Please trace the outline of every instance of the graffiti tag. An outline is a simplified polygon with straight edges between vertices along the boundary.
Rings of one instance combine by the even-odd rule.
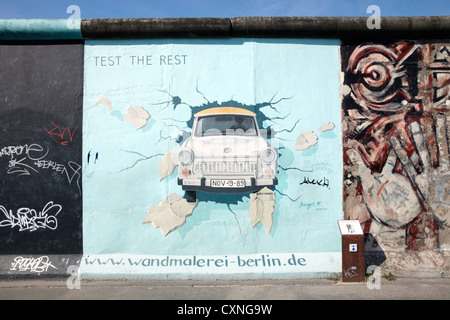
[[[28,271],[38,273],[45,272],[51,267],[57,269],[56,267],[52,265],[48,256],[43,256],[35,258],[33,257],[29,258],[25,258],[21,256],[17,256],[11,264],[11,272],[16,270],[22,272]]]
[[[35,231],[39,229],[48,229],[55,230],[58,225],[56,216],[61,212],[62,206],[58,204],[54,204],[53,201],[49,201],[40,212],[26,207],[19,208],[14,214],[12,210],[7,210],[4,206],[0,205],[0,212],[6,217],[0,223],[0,227],[9,227],[13,228],[18,227],[20,231]]]
[[[39,173],[39,169],[45,169],[50,170],[61,176],[61,180],[65,178],[71,186],[75,180],[79,191],[81,195],[80,177],[81,179],[81,165],[73,161],[68,161],[67,165],[50,160],[46,158],[49,152],[48,147],[46,150],[41,145],[33,143],[28,145],[28,144],[16,146],[8,146],[0,149],[0,157],[9,157],[9,160],[7,174],[15,174],[18,176],[28,176],[34,173]]]
[[[62,130],[60,126],[55,124],[52,120],[51,123],[54,127],[49,129],[48,129],[43,125],[42,125],[45,130],[50,136],[54,141],[62,145],[68,145],[73,140],[73,136],[75,132],[76,128],[75,127],[72,131],[69,127],[67,127]]]
[[[32,144],[28,145],[28,144],[16,146],[7,146],[0,149],[0,158],[4,156],[10,156],[11,159],[14,159],[14,157],[23,155],[32,160],[39,160],[43,158],[48,154],[48,150],[42,155],[44,151],[43,147],[37,144]]]

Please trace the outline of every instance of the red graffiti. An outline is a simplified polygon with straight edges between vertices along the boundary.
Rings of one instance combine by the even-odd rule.
[[[54,141],[62,145],[67,145],[71,142],[73,141],[73,137],[76,129],[75,127],[72,131],[69,127],[67,127],[62,130],[60,126],[55,124],[52,120],[51,122],[53,126],[54,127],[49,130],[43,124],[42,126]]]

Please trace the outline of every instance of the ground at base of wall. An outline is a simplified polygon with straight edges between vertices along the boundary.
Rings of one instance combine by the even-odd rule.
[[[391,274],[396,277],[429,278],[437,278],[441,277],[450,278],[450,251],[405,251],[401,252],[395,251],[366,251],[365,258],[366,270],[370,266],[376,265],[380,268],[381,275],[387,275]],[[9,255],[0,256],[0,279],[5,278],[55,277],[66,277],[78,267],[81,260],[81,255],[57,255],[47,257],[28,255],[18,257]]]
[[[366,252],[366,266],[375,265],[379,266],[382,275],[386,275],[391,274],[398,277],[436,278],[437,277],[450,277],[450,251],[405,251],[401,252],[391,251],[376,251],[372,252]]]

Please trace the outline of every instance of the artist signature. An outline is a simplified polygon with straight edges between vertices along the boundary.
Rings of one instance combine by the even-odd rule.
[[[321,202],[323,201],[315,201],[307,202],[301,201],[299,207],[301,208],[305,208],[308,210],[312,209],[310,208],[315,208],[316,211],[325,210],[327,210],[327,207]]]
[[[329,188],[330,182],[326,177],[324,177],[321,179],[312,179],[309,177],[304,176],[304,178],[303,180],[299,185],[307,184],[321,186]]]

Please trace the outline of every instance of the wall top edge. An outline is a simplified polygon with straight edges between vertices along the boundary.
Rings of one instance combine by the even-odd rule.
[[[91,19],[0,19],[0,40],[49,40],[88,39],[132,39],[155,38],[188,38],[211,37],[254,37],[271,38],[275,37],[290,38],[332,38],[344,40],[359,39],[448,39],[450,35],[450,16],[419,16],[417,17],[380,17],[378,26],[371,24],[371,17],[243,17],[221,18],[113,18]]]
[[[0,19],[0,40],[67,40],[82,39],[81,28],[81,19]]]

